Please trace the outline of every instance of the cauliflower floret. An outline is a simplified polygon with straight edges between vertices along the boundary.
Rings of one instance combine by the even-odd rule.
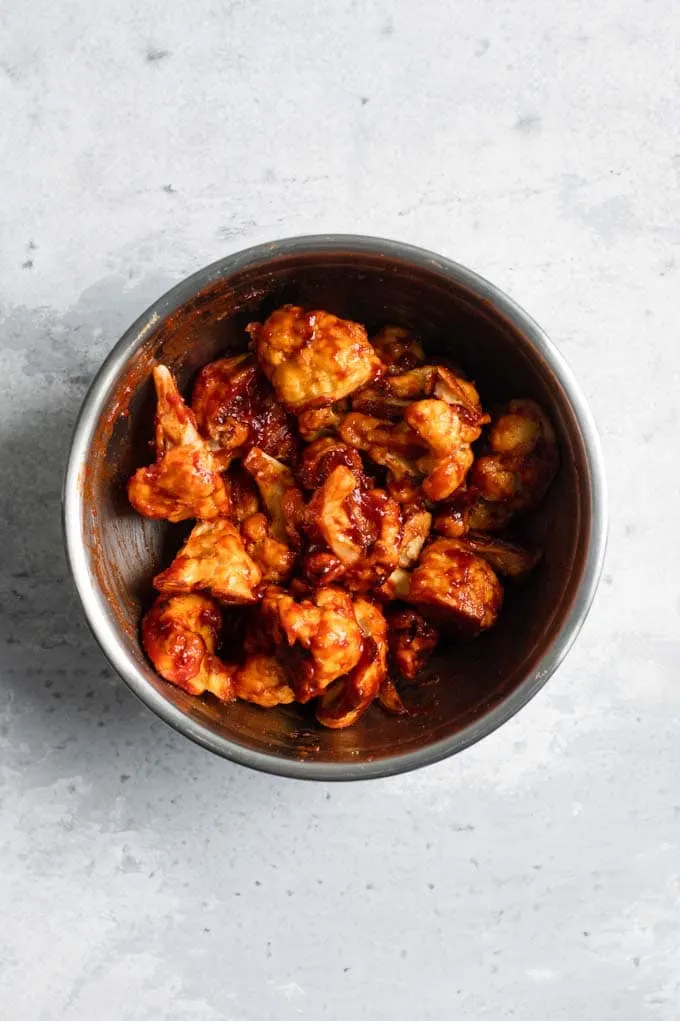
[[[407,329],[396,325],[385,325],[371,339],[371,343],[390,375],[402,373],[423,363],[425,359],[424,351],[421,343],[416,336]]]
[[[492,626],[496,621],[501,606],[503,592],[499,581],[490,565],[482,558],[460,548],[458,541],[442,538],[436,540],[424,549],[419,560],[410,577],[408,593],[404,598],[419,608],[425,615],[438,623],[453,626],[464,633],[475,634]]]
[[[322,437],[309,444],[304,451],[296,475],[304,489],[316,489],[324,483],[334,468],[342,464],[352,471],[358,485],[366,485],[366,479],[360,454],[355,449],[336,438],[328,437]]]
[[[279,584],[287,580],[292,572],[295,563],[296,555],[286,544],[279,541],[271,536],[269,523],[267,517],[261,513],[256,513],[244,521],[241,526],[241,534],[246,552],[250,556],[261,572],[263,582]]]
[[[271,519],[271,533],[279,542],[284,542],[287,534],[284,507],[284,497],[289,489],[296,487],[292,472],[288,467],[254,446],[243,461],[243,466],[254,478],[266,509]]]
[[[381,489],[368,490],[360,487],[353,472],[344,465],[338,465],[314,494],[308,508],[309,516],[332,552],[345,567],[344,582],[351,590],[365,590],[383,582],[398,563],[402,533],[400,506]]]
[[[458,413],[462,420],[466,422],[470,429],[478,435],[477,429],[489,421],[489,416],[482,411],[479,394],[474,383],[466,379],[458,372],[443,366],[437,366],[432,383],[432,393],[435,398],[442,400],[458,409]],[[467,439],[472,442],[472,435]]]
[[[473,427],[469,424],[471,416],[461,415],[459,404],[450,404],[434,397],[412,403],[405,411],[404,420],[429,448],[431,455],[418,461],[418,467],[427,474],[422,486],[425,496],[434,501],[445,499],[461,485],[473,462],[473,456],[470,444],[479,437],[481,430],[479,425]]]
[[[134,509],[147,517],[164,519],[173,522],[194,518],[209,520],[230,513],[229,494],[220,471],[220,465],[207,444],[200,436],[193,413],[187,408],[167,367],[160,365],[154,368],[153,375],[157,396],[156,429],[156,463],[137,470],[128,483],[128,498]]]
[[[237,697],[265,708],[270,708],[279,705],[292,703],[296,698],[289,681],[288,675],[284,667],[274,655],[255,654],[248,657],[245,663],[236,670],[234,678],[234,691]]]
[[[355,522],[352,512],[353,508],[348,505],[348,499],[354,495],[357,489],[356,479],[350,469],[340,465],[333,470],[320,488],[316,490],[309,507],[310,513],[325,541],[343,564],[348,565],[356,563],[364,551],[365,541]]]
[[[426,476],[422,484],[423,493],[429,500],[436,501],[446,499],[462,485],[469,470],[473,463],[474,455],[469,444],[464,444],[447,455],[439,457],[427,456],[418,460],[417,466]]]
[[[246,552],[237,528],[225,518],[210,522],[200,522],[194,527],[181,551],[169,567],[154,578],[154,587],[161,592],[182,593],[209,590],[217,599],[227,603],[254,603],[258,597],[258,587],[262,577],[261,571]]]
[[[142,642],[146,652],[158,673],[164,678],[192,695],[199,695],[208,691],[225,703],[234,699],[233,682],[234,668],[224,663],[214,654],[222,622],[221,611],[214,601],[202,593],[169,597],[160,595],[142,620]]]
[[[362,647],[362,638],[350,596],[339,589],[329,586],[316,589],[311,599],[296,600],[279,589],[269,588],[265,593],[262,610],[265,617],[269,619],[277,649],[287,662],[297,700],[304,703],[319,694],[335,679],[349,672],[359,660]]]
[[[318,721],[327,727],[338,729],[350,726],[357,722],[378,694],[387,675],[387,625],[383,615],[376,605],[366,599],[360,598],[354,601],[354,612],[362,634],[362,647],[360,659],[349,675],[328,687],[319,700],[316,714]]]
[[[410,606],[391,610],[387,613],[389,648],[393,661],[400,674],[408,680],[413,680],[425,667],[439,640],[439,630]]]
[[[395,479],[416,477],[420,474],[414,462],[426,453],[426,446],[417,434],[405,422],[395,423],[352,411],[343,420],[339,429],[339,433],[344,442],[366,452],[374,462],[387,468]]]
[[[388,375],[379,379],[372,385],[363,388],[352,397],[352,409],[379,417],[391,419],[400,419],[405,409],[411,402],[433,397],[457,408],[459,416],[473,428],[478,427],[488,421],[488,417],[482,411],[478,393],[475,385],[456,372],[441,365],[421,365],[395,375]]]
[[[504,504],[511,513],[525,512],[535,507],[544,496],[557,471],[559,461],[556,438],[552,426],[544,412],[536,402],[526,399],[509,401],[506,409],[494,419],[487,437],[488,452],[477,458],[470,474],[470,483],[486,501]]]
[[[404,373],[386,378],[355,395],[352,404],[354,410],[343,419],[338,431],[344,441],[368,453],[373,461],[387,468],[396,482],[425,476],[422,486],[423,496],[434,501],[448,498],[463,482],[473,462],[473,454],[470,446],[479,436],[485,420],[475,386],[444,367],[423,365]]]
[[[479,436],[479,431],[470,433],[466,425],[457,413],[456,408],[442,400],[430,398],[409,404],[403,417],[435,457],[448,455],[463,444],[471,442]]]
[[[218,446],[243,456],[254,445],[281,461],[289,462],[296,457],[298,443],[295,433],[295,419],[277,402],[271,386],[249,353],[220,359],[206,365],[200,372],[194,386],[191,403],[200,431]]]
[[[305,411],[298,415],[298,429],[301,437],[306,443],[311,443],[322,437],[332,435],[336,430],[349,406],[348,400],[341,400],[327,407]]]
[[[381,363],[369,342],[364,327],[321,310],[307,311],[294,305],[287,305],[272,313],[263,325],[251,324],[248,329],[254,341],[257,358],[265,374],[271,382],[279,399],[292,411],[299,412],[328,406],[352,393],[383,370]]]

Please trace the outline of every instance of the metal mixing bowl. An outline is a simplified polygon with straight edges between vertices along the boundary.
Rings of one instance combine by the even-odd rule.
[[[85,400],[73,438],[64,487],[64,528],[71,570],[90,625],[108,660],[135,693],[167,723],[213,752],[254,768],[298,778],[349,780],[395,774],[444,759],[485,736],[516,713],[540,689],[569,650],[588,612],[602,567],[606,530],[605,485],[599,442],[588,407],[568,367],[538,325],[499,289],[466,268],[432,253],[397,242],[358,236],[325,235],[276,241],[229,256],[197,272],[160,298],[122,337],[101,368]],[[149,372],[156,361],[168,364],[185,389],[201,366],[228,350],[244,348],[246,323],[263,317],[285,301],[320,308],[363,322],[370,330],[387,321],[414,328],[424,339],[429,353],[451,356],[476,380],[485,405],[513,397],[534,397],[548,409],[559,438],[562,467],[543,505],[524,524],[527,539],[546,551],[541,564],[523,586],[506,585],[506,601],[498,625],[473,642],[446,646],[435,661],[427,684],[407,696],[422,710],[397,718],[373,706],[355,727],[340,731],[322,729],[305,708],[290,706],[267,711],[242,702],[224,707],[211,700],[194,699],[160,679],[146,659],[139,643],[139,620],[152,598],[151,577],[178,547],[178,528],[143,518],[128,505],[125,485],[135,468],[152,460],[154,394]]]

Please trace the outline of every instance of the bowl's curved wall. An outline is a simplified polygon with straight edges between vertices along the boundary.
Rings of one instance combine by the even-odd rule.
[[[486,282],[453,263],[395,243],[353,238],[310,238],[262,246],[208,267],[164,296],[123,338],[104,366],[86,400],[76,431],[65,487],[65,522],[71,566],[92,628],[112,662],[137,693],[169,722],[217,752],[254,766],[294,775],[343,778],[395,772],[441,758],[479,738],[512,714],[538,690],[570,644],[589,606],[600,569],[604,542],[604,501],[597,441],[587,410],[568,370],[532,321]],[[498,625],[473,643],[449,646],[433,664],[428,683],[412,695],[426,711],[398,719],[373,707],[356,727],[341,732],[319,728],[310,713],[295,706],[268,712],[243,703],[227,707],[190,698],[157,677],[139,648],[138,622],[152,595],[150,579],[180,541],[181,529],[140,518],[128,505],[124,489],[131,472],[150,460],[154,401],[149,369],[158,361],[169,364],[183,388],[190,384],[198,368],[218,355],[245,346],[244,327],[286,301],[322,308],[365,323],[370,330],[387,321],[411,327],[423,336],[429,355],[453,357],[477,382],[484,404],[519,396],[532,396],[548,408],[560,440],[561,470],[542,508],[523,525],[527,540],[546,551],[542,563],[524,586],[506,586],[506,604]]]

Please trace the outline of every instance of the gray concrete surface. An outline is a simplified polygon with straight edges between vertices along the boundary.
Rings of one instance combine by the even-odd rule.
[[[680,1016],[680,547],[678,543],[680,146],[677,128],[679,15],[674,0],[533,3],[436,0],[190,3],[6,0],[0,7],[0,527],[1,598],[0,1017],[5,1021],[226,1021],[467,1019],[674,1021]],[[458,758],[413,775],[359,786],[305,785],[256,775],[215,759],[163,727],[110,672],[83,624],[61,552],[59,501],[62,469],[74,415],[100,359],[132,318],[173,281],[222,254],[276,236],[322,230],[378,233],[429,246],[474,267],[508,290],[548,328],[580,378],[601,427],[612,489],[611,537],[604,584],[578,645],[543,693],[504,729]]]

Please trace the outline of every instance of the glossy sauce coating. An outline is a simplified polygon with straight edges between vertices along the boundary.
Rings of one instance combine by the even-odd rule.
[[[226,449],[235,450],[244,455],[255,445],[267,454],[285,463],[294,462],[298,448],[297,430],[294,417],[287,412],[276,399],[273,389],[251,355],[241,355],[230,358],[220,359],[204,367],[199,374],[193,389],[191,404],[200,431]]]
[[[538,505],[558,468],[557,443],[547,415],[531,400],[512,400],[488,416],[473,382],[451,364],[429,363],[419,338],[405,327],[387,325],[369,338],[364,326],[328,312],[287,305],[248,327],[254,352],[220,358],[199,371],[189,408],[165,366],[154,369],[157,400],[155,463],[137,470],[127,487],[131,503],[141,513],[175,522],[194,518],[194,527],[174,560],[153,579],[159,595],[142,621],[142,643],[158,674],[194,695],[209,694],[226,703],[237,697],[265,709],[314,700],[318,724],[335,729],[356,725],[373,703],[399,715],[411,711],[399,680],[418,683],[443,632],[455,643],[493,627],[501,610],[504,592],[499,578],[524,579],[537,564],[541,551],[527,550],[501,533],[507,523]]]

